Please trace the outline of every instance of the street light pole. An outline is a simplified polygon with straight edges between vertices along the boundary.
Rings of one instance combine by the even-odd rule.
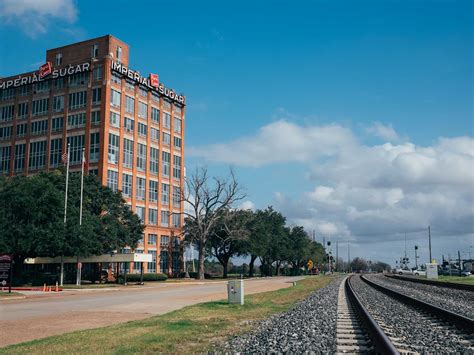
[[[429,263],[432,263],[432,258],[431,243],[431,239],[430,226],[428,226],[429,240]]]
[[[417,260],[418,258],[417,253],[418,247],[419,246],[415,245],[415,265],[416,269],[418,269]]]

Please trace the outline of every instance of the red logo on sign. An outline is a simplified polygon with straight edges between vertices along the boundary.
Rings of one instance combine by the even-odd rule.
[[[151,86],[156,87],[160,86],[159,85],[158,75],[156,74],[150,74],[150,82]]]
[[[41,79],[51,74],[52,70],[52,66],[51,62],[48,62],[44,64],[39,68],[39,78]]]

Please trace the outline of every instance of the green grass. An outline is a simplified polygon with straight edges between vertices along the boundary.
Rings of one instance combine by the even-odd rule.
[[[3,291],[1,292],[0,293],[0,298],[6,298],[13,297],[24,296],[24,295],[18,292],[13,292],[13,291],[10,293]]]
[[[121,284],[111,283],[107,283],[109,284],[83,284],[79,286],[74,284],[67,284],[61,287],[61,288],[66,289],[80,289],[99,288],[105,288],[114,287],[125,286]]]
[[[451,276],[441,275],[438,277],[438,281],[447,282],[460,283],[465,284],[474,285],[474,276],[469,277]]]
[[[62,354],[66,353],[83,354],[96,354],[163,353],[180,353],[203,352],[219,348],[219,344],[232,335],[250,330],[254,322],[267,317],[274,313],[286,311],[298,301],[307,297],[311,292],[328,284],[332,278],[324,276],[313,276],[297,282],[295,286],[275,291],[245,296],[245,306],[227,304],[225,301],[209,302],[186,307],[180,310],[146,319],[97,329],[80,331],[15,345],[0,349],[0,354]]]

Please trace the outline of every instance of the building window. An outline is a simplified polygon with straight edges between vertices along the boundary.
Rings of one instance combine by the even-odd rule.
[[[74,86],[78,86],[87,84],[89,80],[89,73],[87,72],[80,72],[82,73],[77,73],[70,76],[69,77],[69,85],[70,87]]]
[[[50,142],[50,160],[49,165],[51,168],[58,167],[61,161],[62,145],[62,140],[63,139],[60,138],[56,139],[52,139]]]
[[[134,120],[131,118],[125,117],[124,119],[124,123],[125,131],[131,133],[133,133],[134,129]]]
[[[157,251],[155,250],[148,250],[148,253],[151,254],[152,254],[152,262],[148,262],[147,269],[149,273],[155,273],[156,271],[156,263]]]
[[[141,118],[147,119],[147,108],[148,108],[147,104],[144,103],[140,101],[138,103],[138,116]]]
[[[180,116],[181,116],[182,110],[182,108],[180,106],[174,105],[174,113]]]
[[[151,127],[150,130],[151,141],[152,140],[158,142],[159,140],[159,130],[155,128]]]
[[[97,105],[100,104],[101,100],[101,87],[97,87],[92,89],[92,103],[93,105]]]
[[[136,196],[137,200],[145,200],[145,193],[146,189],[145,184],[146,184],[146,180],[145,178],[137,177],[136,182]]]
[[[149,202],[157,202],[158,196],[158,182],[153,180],[150,180],[149,183]]]
[[[64,95],[59,95],[61,96],[55,96],[53,99],[53,111],[56,112],[62,112],[64,109]]]
[[[49,98],[43,98],[45,99],[34,100],[32,103],[32,114],[33,116],[37,116],[45,114],[47,114],[47,113],[49,109]]]
[[[173,178],[176,179],[180,179],[181,177],[181,162],[182,160],[180,156],[173,155]]]
[[[117,164],[119,160],[119,136],[109,133],[108,154],[108,162],[110,163]]]
[[[157,235],[155,234],[148,234],[148,245],[155,246],[156,246],[157,239]],[[157,211],[155,210],[154,209],[155,213],[155,215]]]
[[[161,213],[161,226],[168,227],[169,225],[169,211],[166,211],[162,210]]]
[[[138,124],[138,134],[139,136],[146,137],[147,135],[147,125],[140,122]]]
[[[142,97],[147,97],[148,95],[148,90],[142,86],[140,84],[139,89],[139,95],[144,96]]]
[[[153,107],[151,107],[151,118],[153,123],[159,124],[159,110],[157,108]]]
[[[150,150],[150,174],[156,175],[158,174],[159,154],[159,150],[155,148],[151,147]]]
[[[5,127],[0,127],[0,140],[3,140],[10,139],[12,134],[12,126],[7,126]]]
[[[145,212],[145,208],[141,206],[136,206],[136,208],[135,212],[139,218],[142,223],[144,223]],[[139,243],[140,244],[144,243],[143,242]]]
[[[121,94],[120,92],[113,89],[111,89],[111,106],[120,108],[121,103]]]
[[[171,117],[169,113],[164,112],[163,115],[163,127],[167,129],[170,129],[171,121]]]
[[[133,144],[134,142],[125,138],[124,139],[123,159],[123,166],[127,168],[132,168],[133,164],[133,149],[134,151]]]
[[[166,273],[168,272],[169,264],[169,254],[167,250],[165,249],[164,249],[160,251],[160,270],[162,273]],[[163,236],[161,236],[162,241],[163,240]]]
[[[163,105],[164,109],[169,110],[167,111],[171,111],[171,103],[165,99],[164,101],[163,99]]]
[[[133,81],[127,78],[125,80],[125,87],[126,89],[131,91],[134,92],[135,90],[135,85]]]
[[[6,174],[9,173],[10,167],[10,160],[11,146],[2,146],[4,147],[0,147],[0,173]]]
[[[115,192],[118,190],[118,172],[110,170],[108,170],[107,173],[107,186]]]
[[[116,113],[112,111],[110,111],[110,119],[109,121],[111,126],[114,127],[119,128],[120,126],[120,114]]]
[[[46,141],[41,141],[37,142],[31,142],[30,144],[29,165],[29,169],[32,170],[44,168],[45,164],[46,152]]]
[[[14,98],[15,94],[15,89],[13,88],[8,88],[10,89],[5,89],[1,91],[0,92],[0,99],[3,100],[8,100]]]
[[[57,53],[55,59],[55,65],[57,66],[61,65],[62,61],[62,53]]]
[[[180,227],[181,221],[180,214],[172,214],[172,227]]]
[[[133,179],[132,175],[124,173],[123,172],[122,179],[122,194],[126,197],[132,197],[132,183],[133,185],[132,179]]]
[[[30,85],[24,85],[22,86],[21,86],[19,90],[20,92],[20,96],[27,96],[29,94],[30,90]]]
[[[157,225],[157,219],[158,219],[157,215],[157,211],[158,210],[149,208],[149,213],[148,224],[153,225]],[[156,239],[155,242],[156,244]]]
[[[36,135],[43,134],[47,133],[48,129],[48,120],[46,119],[47,120],[36,121],[31,123],[31,134]]]
[[[97,58],[99,54],[98,51],[99,53],[99,46],[98,44],[94,44],[92,47],[92,52],[91,54],[92,58]]]
[[[173,186],[173,196],[172,198],[173,202],[173,207],[177,207],[178,208],[180,207],[181,199],[181,191],[180,187],[176,186]]]
[[[10,121],[13,119],[14,113],[14,105],[8,105],[10,106],[6,106],[0,107],[0,122],[5,122]]]
[[[96,125],[100,124],[101,120],[101,112],[100,110],[98,111],[92,111],[91,114],[91,123],[92,125]]]
[[[63,127],[63,125],[64,117],[56,117],[52,118],[52,132],[55,132],[62,131]]]
[[[103,69],[102,65],[98,65],[94,67],[93,72],[93,80],[97,81],[102,79],[103,75]]]
[[[27,118],[28,114],[28,102],[23,102],[18,104],[18,119]]]
[[[25,136],[27,132],[27,123],[23,123],[25,124],[17,124],[16,127],[16,134],[17,138]]]
[[[69,93],[69,108],[72,109],[81,108],[86,106],[87,96],[87,91],[83,91],[79,92]]]
[[[164,145],[169,146],[170,144],[171,138],[170,134],[163,132],[163,143]]]
[[[83,111],[82,113],[80,113],[68,115],[68,125],[67,123],[68,128],[73,128],[84,127],[86,122],[86,115]]]
[[[58,89],[64,88],[65,84],[65,78],[63,77],[55,79],[54,79],[53,83],[54,83],[55,88]]]
[[[181,133],[181,132],[182,126],[181,128],[182,123],[181,119],[177,118],[174,118],[174,132],[175,132],[179,134]]]
[[[177,137],[174,137],[174,147],[177,149],[181,149],[182,143],[182,142],[181,138]]]
[[[34,94],[36,94],[49,91],[50,87],[50,81],[43,81],[33,84],[33,88]]]
[[[95,133],[91,133],[90,136],[90,152],[89,159],[91,163],[94,163],[99,161],[99,157],[100,141],[99,143],[100,138],[100,134],[101,133],[97,132]]]
[[[118,74],[114,72],[115,73],[112,73],[111,77],[111,81],[116,84],[121,85],[121,76]]]
[[[152,96],[152,100],[156,101],[159,105],[160,98],[159,94],[157,92],[153,91],[151,91]]]
[[[170,153],[163,151],[162,154],[162,176],[167,177],[169,177],[170,173]]]
[[[19,172],[23,171],[24,167],[25,159],[25,150],[26,144],[22,143],[24,144],[17,144],[15,147],[15,151],[14,170],[15,172]]]
[[[118,46],[117,45],[116,52],[116,57],[118,61],[122,61],[122,47]]]
[[[163,183],[162,182],[161,202],[162,204],[167,205],[169,204],[169,193],[170,188],[169,184]]]
[[[134,104],[135,100],[134,98],[127,95],[125,97],[125,110],[127,113],[134,114]]]
[[[77,136],[72,136],[67,138],[68,145],[69,143],[70,145],[70,163],[73,164],[78,164],[82,162],[82,151],[84,147],[84,143],[85,137],[84,135],[79,135]]]
[[[138,143],[137,154],[137,169],[140,171],[145,171],[146,167],[146,145]]]

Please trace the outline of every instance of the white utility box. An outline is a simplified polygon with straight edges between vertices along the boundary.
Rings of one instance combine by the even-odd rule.
[[[231,304],[237,304],[244,305],[244,281],[245,280],[242,279],[238,280],[232,280],[228,281],[227,287],[228,293],[228,303]]]
[[[435,263],[427,263],[426,266],[426,273],[427,279],[438,279],[438,265]]]

